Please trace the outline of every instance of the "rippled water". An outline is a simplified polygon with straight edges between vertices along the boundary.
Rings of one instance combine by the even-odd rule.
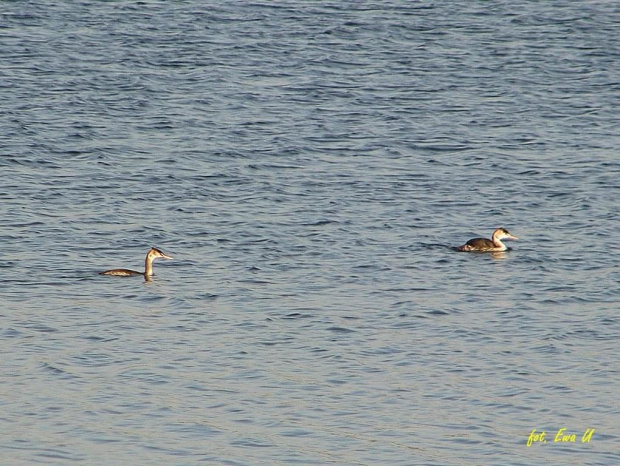
[[[3,2],[0,17],[0,211],[2,222],[0,342],[0,452],[4,462],[179,464],[620,464],[618,423],[620,259],[617,245],[619,195],[620,9],[617,2],[409,2],[385,2],[55,2]],[[521,238],[498,256],[456,253],[451,248],[474,236],[487,236],[501,224]],[[103,277],[96,272],[115,267],[140,268],[146,251],[155,244],[176,259],[156,262],[154,279]],[[532,429],[547,432],[547,443],[525,446]],[[576,435],[576,443],[553,442],[560,427]],[[596,429],[589,443],[580,442],[587,428]]]

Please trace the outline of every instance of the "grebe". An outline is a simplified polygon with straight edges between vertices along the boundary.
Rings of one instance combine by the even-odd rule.
[[[508,249],[506,245],[502,243],[501,239],[510,239],[517,240],[518,238],[510,233],[507,229],[500,227],[494,231],[491,240],[484,238],[475,238],[470,240],[464,245],[458,247],[458,251],[473,252],[498,252],[505,251]]]
[[[172,257],[164,253],[160,250],[154,247],[149,250],[146,256],[145,261],[145,271],[141,272],[127,269],[115,269],[102,272],[99,272],[100,275],[125,276],[130,276],[141,275],[148,279],[150,277],[153,275],[153,261],[158,258],[172,259]]]

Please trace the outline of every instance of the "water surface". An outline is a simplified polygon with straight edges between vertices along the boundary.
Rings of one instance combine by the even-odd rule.
[[[0,345],[0,450],[6,463],[125,463],[129,457],[137,464],[619,464],[617,420],[620,254],[615,246],[620,182],[618,4],[603,1],[479,3],[465,2],[190,2],[74,2],[43,5],[5,1],[0,19],[0,152],[1,278]],[[475,236],[488,236],[500,225],[522,238],[501,255],[455,253],[452,248]],[[103,277],[96,272],[115,267],[139,268],[148,249],[155,244],[176,259],[156,262],[154,279]],[[525,446],[531,430],[547,431],[547,443]],[[552,442],[560,427],[576,435],[576,443]],[[587,428],[596,429],[590,442],[580,443]]]

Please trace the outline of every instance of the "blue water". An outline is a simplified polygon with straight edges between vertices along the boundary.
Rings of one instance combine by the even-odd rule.
[[[3,2],[0,17],[0,303],[0,455],[3,464],[368,464],[620,464],[619,423],[620,253],[618,249],[620,182],[620,4],[606,1],[420,2],[407,1],[359,2],[185,2]],[[488,236],[500,225],[519,237],[503,255],[467,254],[452,250],[474,236]],[[150,246],[158,246],[175,259],[156,262],[154,280],[98,276],[99,271],[116,267],[139,268]],[[545,431],[547,442],[526,446],[531,430]],[[577,437],[575,442],[553,442],[560,428]],[[588,443],[580,438],[591,427],[596,430]]]

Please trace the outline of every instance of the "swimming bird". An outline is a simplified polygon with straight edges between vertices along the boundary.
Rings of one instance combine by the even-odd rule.
[[[481,238],[475,238],[470,240],[465,244],[457,248],[459,251],[470,252],[498,252],[505,251],[509,248],[500,240],[505,239],[510,239],[517,240],[518,238],[510,233],[507,229],[500,227],[494,231],[491,239]]]
[[[145,268],[144,272],[137,271],[128,269],[115,269],[99,272],[100,275],[123,276],[130,276],[141,275],[148,279],[150,277],[153,275],[153,261],[158,258],[171,259],[173,258],[166,254],[157,248],[153,247],[148,252],[145,259]]]

